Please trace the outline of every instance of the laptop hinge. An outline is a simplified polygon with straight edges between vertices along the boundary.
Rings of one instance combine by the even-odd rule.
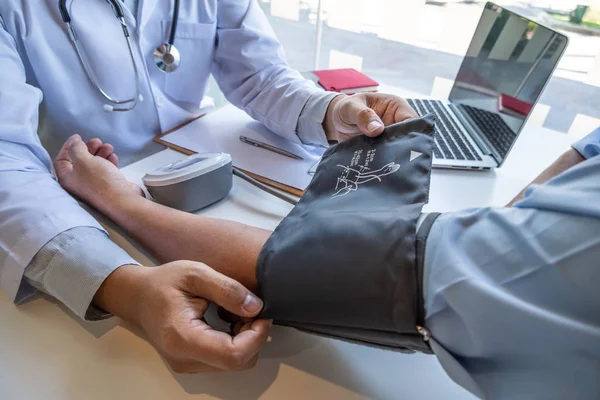
[[[492,146],[487,139],[476,126],[471,120],[469,116],[464,114],[457,106],[450,102],[449,105],[453,111],[455,115],[459,118],[461,122],[467,129],[469,134],[479,147],[483,154],[491,156],[499,165],[501,158],[497,152]]]

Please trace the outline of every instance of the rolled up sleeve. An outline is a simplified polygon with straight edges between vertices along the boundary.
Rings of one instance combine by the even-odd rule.
[[[580,153],[584,158],[588,159],[592,157],[596,156],[600,154],[600,127],[599,127],[583,138],[573,144],[572,147]]]

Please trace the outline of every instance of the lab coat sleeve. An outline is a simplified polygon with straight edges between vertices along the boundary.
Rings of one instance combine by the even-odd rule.
[[[326,141],[319,117],[324,116],[327,105],[333,96],[319,88],[311,81],[305,79],[288,65],[281,46],[262,11],[254,0],[224,0],[218,2],[216,47],[212,72],[228,100],[276,133],[291,140],[298,142],[302,140],[312,144],[326,145]],[[300,121],[300,115],[310,99],[311,103]],[[299,139],[298,128],[302,132]]]
[[[25,282],[33,288],[57,298],[78,316],[84,320],[94,321],[109,318],[110,314],[103,310],[92,305],[93,298],[98,289],[104,281],[114,270],[123,265],[130,264],[137,264],[126,252],[111,241],[106,233],[98,229],[90,227],[77,227],[59,234],[39,250],[25,270]],[[22,291],[26,291],[23,284]]]
[[[15,42],[12,37],[5,29],[0,16],[0,284],[5,292],[11,299],[16,300],[22,281],[24,269],[43,246],[60,233],[77,226],[86,226],[98,229],[102,229],[96,220],[90,215],[66,192],[60,187],[52,172],[52,164],[49,155],[42,146],[37,134],[38,122],[38,110],[43,97],[40,90],[27,83],[26,73]],[[86,264],[79,267],[86,268]]]
[[[300,140],[305,144],[323,147],[327,147],[329,144],[323,127],[323,123],[330,101],[341,94],[333,92],[328,92],[324,95],[320,93],[311,95],[300,115],[297,130],[297,134]]]

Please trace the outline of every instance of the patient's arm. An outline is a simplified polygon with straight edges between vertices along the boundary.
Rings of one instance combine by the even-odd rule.
[[[98,206],[99,210],[106,215],[149,251],[162,263],[185,259],[202,262],[214,269],[238,281],[251,290],[256,291],[255,265],[260,251],[271,232],[236,222],[193,215],[160,205],[139,196],[119,196],[113,200],[109,206]]]
[[[76,178],[69,181],[62,179],[61,184],[72,193],[78,196],[102,212],[151,253],[162,263],[180,260],[189,260],[202,262],[214,269],[238,281],[251,290],[255,291],[257,286],[255,271],[257,258],[271,232],[236,222],[193,215],[156,204],[140,196],[139,191],[131,190],[119,170],[106,163],[101,163],[90,167],[91,163],[86,163],[84,168],[78,168]],[[576,151],[572,149],[566,152],[532,182],[541,184],[585,159]],[[523,198],[524,189],[508,206]]]
[[[142,328],[150,341],[176,372],[196,372],[214,370],[233,370],[249,368],[255,363],[259,350],[267,340],[270,320],[260,319],[244,322],[233,336],[213,329],[203,319],[210,302],[214,302],[233,314],[251,319],[257,316],[263,305],[257,297],[250,294],[248,290],[256,287],[254,272],[257,255],[268,235],[266,231],[231,222],[198,217],[161,207],[144,199],[139,188],[127,181],[116,166],[117,159],[111,146],[94,139],[85,144],[79,136],[72,136],[63,147],[55,163],[55,170],[61,184],[68,191],[104,213],[137,239],[162,262],[177,260],[154,269],[125,264],[117,267],[102,283],[92,299],[95,305]],[[73,290],[81,289],[74,285]]]
[[[104,157],[91,155],[83,142],[79,139],[70,139],[57,159],[56,169],[60,184],[71,193],[97,209],[108,217],[138,242],[162,263],[166,263],[179,260],[186,260],[202,262],[217,271],[232,278],[251,290],[256,291],[255,265],[260,251],[271,232],[232,221],[197,216],[159,205],[144,198],[139,188],[128,182],[116,166]]]
[[[520,192],[512,201],[507,204],[507,207],[511,207],[515,203],[523,198],[526,190],[531,184],[542,184],[572,167],[585,160],[585,159],[578,151],[571,149],[564,153],[535,179]]]
[[[139,190],[134,190],[117,168],[97,156],[91,160],[86,157],[86,162],[70,160],[69,167],[75,169],[61,175],[60,163],[56,164],[61,184],[69,191],[96,208],[107,216],[163,263],[179,260],[187,260],[203,262],[212,268],[238,281],[251,290],[255,291],[257,287],[255,271],[258,254],[272,232],[235,222],[198,216],[168,208],[152,202],[142,197]],[[540,184],[545,182],[585,159],[576,151],[572,149],[566,152],[532,182]],[[524,189],[508,206],[523,198]],[[72,151],[69,157],[76,158],[85,156]]]

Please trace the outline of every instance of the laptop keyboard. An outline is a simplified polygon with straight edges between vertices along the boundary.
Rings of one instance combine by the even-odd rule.
[[[442,159],[467,160],[481,160],[481,158],[467,139],[465,134],[452,118],[442,102],[437,100],[407,99],[409,103],[420,116],[432,113],[437,116],[436,127],[435,144],[433,149],[435,157]]]
[[[502,159],[506,156],[510,148],[516,137],[515,133],[500,116],[494,113],[465,105],[458,106],[467,113],[473,120],[486,137],[493,145],[500,155]]]

